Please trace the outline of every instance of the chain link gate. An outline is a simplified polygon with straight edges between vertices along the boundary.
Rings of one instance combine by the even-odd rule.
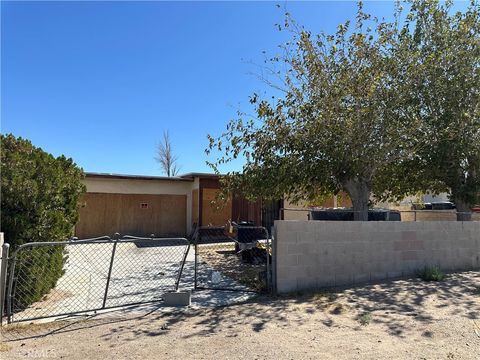
[[[240,291],[267,292],[270,288],[271,280],[271,242],[268,231],[264,227],[252,226],[235,226],[231,229],[224,227],[200,227],[195,230],[192,241],[195,246],[195,289],[227,290]]]
[[[8,322],[31,320],[49,317],[68,315],[122,306],[155,302],[162,300],[164,292],[177,290],[190,246],[186,238],[140,238],[126,235],[121,238],[117,236],[113,239],[107,236],[92,239],[78,240],[74,239],[61,242],[34,242],[19,246],[8,259],[9,263],[5,310],[1,315],[6,315]],[[51,276],[46,267],[58,266],[62,274],[58,279]]]

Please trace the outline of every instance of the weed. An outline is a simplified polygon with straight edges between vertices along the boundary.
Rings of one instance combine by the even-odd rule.
[[[372,317],[370,313],[365,313],[359,317],[359,321],[362,326],[366,326],[369,325],[372,319]]]
[[[445,275],[438,266],[425,266],[424,268],[417,271],[417,276],[423,280],[426,281],[440,281],[444,280],[446,276]]]
[[[10,350],[11,348],[12,347],[4,343],[0,343],[0,352],[6,352]]]

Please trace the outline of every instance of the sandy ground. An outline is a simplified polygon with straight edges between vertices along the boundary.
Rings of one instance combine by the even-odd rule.
[[[480,359],[480,272],[466,272],[450,275],[442,283],[429,283],[418,280],[401,280],[329,293],[298,294],[294,296],[271,298],[257,298],[245,303],[223,307],[169,310],[161,309],[148,313],[130,313],[123,316],[113,313],[84,320],[36,325],[16,325],[3,327],[0,357],[4,359],[31,358],[98,359],[328,359]]]
[[[214,289],[225,289],[248,290],[262,291],[266,286],[266,282],[262,274],[266,272],[266,258],[262,259],[259,255],[252,255],[251,261],[242,261],[241,256],[237,255],[235,251],[235,242],[221,243],[200,245],[198,250],[199,254],[198,271],[198,286]],[[257,259],[257,263],[252,263]]]

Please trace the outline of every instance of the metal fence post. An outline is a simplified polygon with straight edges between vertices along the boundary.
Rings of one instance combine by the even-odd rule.
[[[7,285],[7,276],[8,260],[9,250],[10,244],[6,243],[2,245],[2,249],[0,263],[0,326],[4,325],[3,324],[3,319],[5,311],[5,302],[7,291],[6,293]]]
[[[116,249],[120,234],[115,232],[114,237],[114,242],[113,246],[112,251],[109,268],[104,296],[103,302],[102,309],[105,308],[108,294],[109,286],[111,278],[112,269],[113,267],[116,250]]]
[[[186,261],[190,248],[190,244],[188,243],[186,250],[184,254],[179,272],[177,278],[175,285],[175,291],[178,291],[181,278],[184,268]],[[185,238],[186,242],[188,242],[187,238],[186,240]]]
[[[14,277],[15,273],[15,269],[17,258],[18,250],[16,250],[13,254],[13,260],[10,266],[10,275],[8,280],[7,299],[7,305],[6,303],[7,309],[7,321],[9,324],[12,322],[13,318],[12,306],[13,288]]]
[[[270,250],[270,237],[268,233],[268,230],[266,230],[267,234],[266,245],[266,288],[267,292],[270,292],[270,257],[271,259]]]
[[[271,239],[272,237],[272,244],[271,248],[272,254],[272,283],[272,293],[276,295],[277,285],[277,278],[276,274],[277,260],[277,256],[276,258],[277,252],[277,236],[276,229],[275,225],[274,225],[271,232],[272,234]]]
[[[198,241],[199,233],[197,233],[194,237],[194,252],[195,250],[194,257],[194,289],[197,289],[197,285],[198,285],[197,281],[198,273]]]

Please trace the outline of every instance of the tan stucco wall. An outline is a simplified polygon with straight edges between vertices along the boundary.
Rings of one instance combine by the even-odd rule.
[[[198,181],[156,180],[150,179],[146,180],[142,179],[120,179],[87,177],[83,181],[87,189],[87,193],[103,193],[126,194],[139,194],[172,195],[185,195],[187,199],[186,208],[186,223],[187,233],[191,232],[192,218],[192,190],[198,187]]]
[[[305,201],[301,201],[297,203],[293,203],[287,198],[285,198],[283,206],[284,207],[283,214],[283,220],[308,220],[309,209],[304,209],[308,207]]]
[[[427,265],[435,265],[446,271],[480,269],[480,222],[427,221],[417,222],[375,222],[323,221],[275,221],[275,274],[277,291],[281,293],[333,286],[349,285],[413,275],[419,269]]]
[[[296,203],[291,202],[287,197],[284,200],[283,220],[308,220],[309,211],[310,205],[305,201],[300,201]],[[323,204],[316,204],[315,206],[326,208],[347,207],[351,207],[352,205],[349,196],[342,192],[341,193],[325,200]]]
[[[194,183],[193,181],[146,180],[140,179],[121,179],[99,178],[87,178],[83,180],[87,188],[87,192],[108,193],[142,194],[184,194],[187,192],[192,190]]]

